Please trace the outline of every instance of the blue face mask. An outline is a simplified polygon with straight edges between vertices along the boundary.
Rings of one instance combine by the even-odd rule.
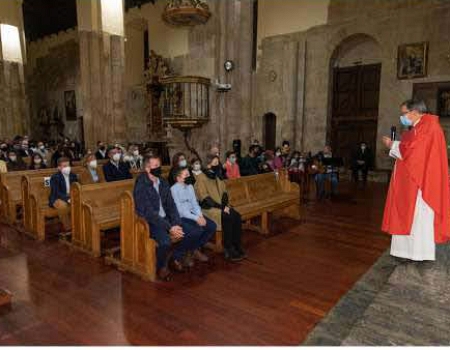
[[[402,125],[408,127],[413,125],[413,122],[404,115],[401,115],[400,117],[400,121]]]

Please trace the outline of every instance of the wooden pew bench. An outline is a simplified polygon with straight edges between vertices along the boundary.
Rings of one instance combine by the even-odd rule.
[[[277,175],[273,173],[244,177],[234,180],[227,180],[227,189],[231,206],[240,213],[243,221],[249,221],[255,218],[261,217],[261,222],[260,226],[255,226],[248,223],[245,228],[253,229],[264,234],[269,234],[269,219],[271,213],[292,217],[296,219],[300,219],[300,191],[298,185],[294,184],[288,184],[286,179],[287,175],[283,170]]]
[[[128,190],[132,190],[134,185],[134,180],[121,181],[105,183],[84,185],[74,184],[71,189],[72,244],[76,247],[80,248],[96,257],[101,257],[101,232],[110,229],[120,227],[120,197],[122,193]]]
[[[24,206],[24,200],[22,188],[22,177],[26,175],[33,177],[41,177],[50,176],[57,170],[53,169],[44,169],[40,170],[28,170],[5,173],[0,175],[1,214],[2,218],[9,224],[13,224],[17,222],[17,208]]]
[[[262,221],[262,231],[268,232],[268,215],[271,213],[290,216],[296,219],[300,219],[300,191],[298,185],[289,183],[286,172],[281,172],[277,177],[273,173],[260,175],[227,181],[227,188],[230,199],[230,203],[242,216],[245,221],[258,216],[267,216]],[[136,214],[132,191],[127,191],[121,194],[120,207],[120,257],[116,258],[112,257],[105,258],[107,262],[116,265],[119,269],[136,274],[145,280],[156,281],[156,253],[157,243],[152,239],[148,223]],[[215,251],[222,251],[222,233],[217,231],[215,239]]]
[[[46,219],[58,217],[57,209],[49,207],[49,200],[50,190],[49,183],[46,183],[46,180],[58,171],[55,169],[49,169],[50,172],[32,175],[28,174],[22,176],[22,189],[24,205],[24,223],[25,231],[30,234],[35,238],[39,240],[45,240],[45,229]],[[73,173],[79,176],[84,169],[81,167],[75,167],[71,169]]]

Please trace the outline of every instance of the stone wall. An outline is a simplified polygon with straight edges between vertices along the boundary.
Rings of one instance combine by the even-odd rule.
[[[49,139],[61,138],[60,133],[71,138],[80,140],[79,120],[68,121],[66,115],[64,91],[76,91],[77,117],[81,117],[80,74],[78,34],[72,29],[31,43],[28,47],[27,87],[30,105],[31,123],[31,136],[39,138],[43,137]],[[64,123],[64,128],[60,123]]]
[[[381,47],[375,58],[382,62],[378,127],[378,139],[389,132],[391,125],[398,124],[399,104],[404,100],[412,96],[413,83],[450,80],[450,64],[448,60],[448,36],[450,32],[450,3],[446,1],[430,1],[424,10],[424,1],[399,1],[396,11],[392,11],[392,1],[375,1],[365,7],[369,2],[362,0],[351,1],[331,1],[329,13],[330,24],[315,27],[303,32],[283,35],[265,39],[261,48],[260,67],[256,76],[256,96],[253,107],[255,134],[262,136],[262,116],[267,112],[274,112],[277,116],[277,143],[289,138],[298,149],[317,151],[325,144],[330,117],[329,108],[331,100],[330,86],[331,82],[332,62],[337,48],[351,37],[361,35],[369,36]],[[400,44],[429,41],[428,74],[425,78],[406,80],[397,80],[397,49]],[[387,158],[381,144],[378,142],[376,163],[379,168],[389,168],[391,163]],[[349,17],[351,13],[358,14],[357,18]],[[337,5],[345,2],[344,9]]]

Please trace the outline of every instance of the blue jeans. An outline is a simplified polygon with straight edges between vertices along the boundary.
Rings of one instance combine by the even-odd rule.
[[[212,237],[216,231],[216,224],[208,218],[206,218],[207,225],[203,227],[199,226],[195,221],[183,218],[182,219],[182,227],[185,235],[182,240],[173,245],[173,257],[175,260],[179,260],[184,256],[187,251],[193,251],[205,245]],[[172,243],[170,237],[169,232],[163,227],[150,224],[151,238],[155,240],[158,244],[157,251],[157,269],[159,269],[167,266],[168,260],[168,255],[172,247]]]
[[[326,173],[322,174],[317,174],[315,179],[317,186],[317,196],[322,199],[325,195],[325,187],[324,185],[326,180],[330,181],[331,183],[331,193],[332,195],[336,194],[337,191],[338,179],[337,173]]]

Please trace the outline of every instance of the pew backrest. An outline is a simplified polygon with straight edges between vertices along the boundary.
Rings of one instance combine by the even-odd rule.
[[[71,209],[72,231],[72,242],[77,245],[84,247],[90,239],[86,238],[84,227],[85,227],[83,205],[88,205],[92,208],[109,207],[119,208],[120,204],[120,197],[123,192],[128,190],[132,190],[134,185],[134,179],[128,180],[113,182],[106,182],[94,184],[89,184],[83,185],[76,183],[71,186]]]

